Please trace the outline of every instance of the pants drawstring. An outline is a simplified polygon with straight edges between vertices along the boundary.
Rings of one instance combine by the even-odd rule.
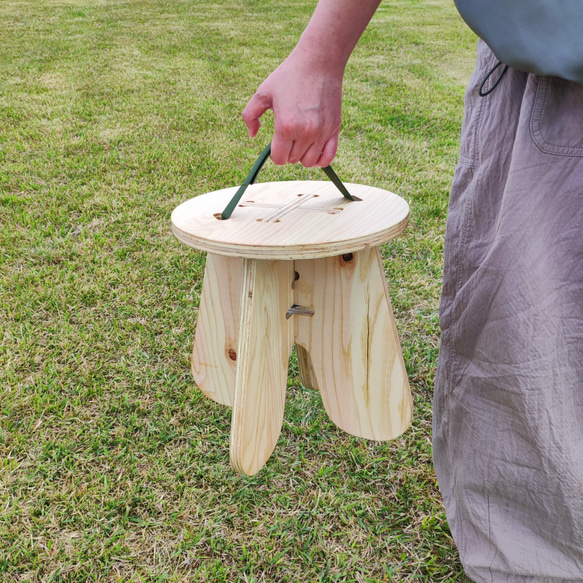
[[[500,60],[486,75],[481,84],[479,88],[479,94],[481,97],[485,97],[494,91],[504,76],[508,69],[508,65],[504,65]],[[491,87],[484,92],[484,87],[490,78],[493,74],[501,65],[503,65],[503,69],[501,73],[497,79]]]

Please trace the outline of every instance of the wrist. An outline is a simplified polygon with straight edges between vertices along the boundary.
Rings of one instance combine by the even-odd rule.
[[[305,31],[292,53],[314,72],[318,72],[330,76],[338,75],[342,76],[350,55],[352,51],[352,47],[347,47],[337,38],[331,38],[331,34],[315,34],[309,31]]]

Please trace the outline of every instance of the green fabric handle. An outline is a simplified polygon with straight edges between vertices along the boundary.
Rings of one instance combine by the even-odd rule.
[[[270,155],[271,151],[271,142],[262,152],[253,166],[245,179],[221,214],[223,220],[229,219],[248,186],[254,183],[259,172]],[[335,185],[345,198],[352,201],[359,200],[350,194],[343,183],[330,166],[328,166],[322,169],[331,181]]]
[[[331,166],[327,166],[322,168],[322,169],[331,181],[343,195],[347,199],[352,201],[359,200],[352,196],[348,191],[343,183],[332,168]]]

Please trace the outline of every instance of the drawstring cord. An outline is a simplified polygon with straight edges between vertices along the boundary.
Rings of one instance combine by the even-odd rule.
[[[484,87],[490,78],[493,74],[503,63],[500,60],[487,74],[483,80],[480,86],[479,90],[479,94],[481,97],[485,97],[494,91],[504,76],[508,69],[508,65],[504,65],[504,67],[501,73],[498,78],[494,83],[488,90],[484,91]]]

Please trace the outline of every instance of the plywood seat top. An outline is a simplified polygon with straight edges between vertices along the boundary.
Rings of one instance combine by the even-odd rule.
[[[285,181],[251,184],[228,221],[221,219],[221,213],[236,192],[237,186],[204,194],[186,201],[172,212],[172,226],[175,236],[185,244],[204,251],[228,256],[267,259],[304,259],[339,255],[382,244],[401,233],[407,225],[409,210],[407,202],[396,194],[379,188],[349,183],[345,184],[351,195],[362,200],[352,201],[344,198],[332,183],[327,181]]]

